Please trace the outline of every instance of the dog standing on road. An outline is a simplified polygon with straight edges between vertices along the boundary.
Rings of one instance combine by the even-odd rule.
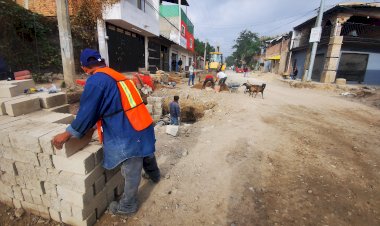
[[[262,86],[258,85],[251,85],[248,91],[249,92],[249,96],[252,96],[252,98],[254,93],[255,93],[255,97],[254,95],[255,99],[258,93],[260,93],[262,94],[262,99],[264,99],[263,97],[263,93],[266,87],[266,86],[265,82],[264,84],[260,85]]]

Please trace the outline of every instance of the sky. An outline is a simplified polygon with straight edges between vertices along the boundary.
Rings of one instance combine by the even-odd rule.
[[[291,31],[293,27],[316,15],[320,4],[320,0],[187,0],[190,6],[182,8],[187,13],[195,28],[195,37],[203,41],[207,39],[210,44],[214,46],[219,45],[225,56],[231,55],[233,51],[234,40],[238,37],[239,33],[245,29],[258,33],[261,36],[274,36],[283,34]],[[341,2],[356,2],[361,0],[325,0],[325,10]],[[375,2],[371,0],[367,1],[363,0],[360,2]]]

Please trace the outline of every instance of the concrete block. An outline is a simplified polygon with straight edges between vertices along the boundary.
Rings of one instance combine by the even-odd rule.
[[[152,117],[154,122],[156,122],[160,120],[161,120],[161,115],[153,115]]]
[[[163,98],[161,97],[155,97],[149,96],[148,98],[147,96],[147,101],[149,104],[153,104],[158,102],[162,102]]]
[[[42,182],[47,180],[48,176],[47,173],[47,169],[42,167],[35,167],[36,176],[38,180]]]
[[[4,152],[4,157],[8,159],[11,159],[17,162],[28,163],[29,163],[35,166],[39,166],[39,162],[36,153],[34,153],[27,151],[15,150],[11,150],[13,151]]]
[[[332,71],[337,70],[339,62],[339,58],[326,58],[326,60],[324,66],[324,70],[327,70]]]
[[[48,195],[41,195],[41,197],[43,205],[44,206],[54,210],[59,211],[61,210],[61,200],[55,197],[52,197]]]
[[[13,85],[17,86],[18,92],[23,93],[25,89],[34,88],[35,88],[35,84],[33,80],[31,79],[26,79],[24,80],[20,80],[4,81],[0,81],[0,85]]]
[[[16,163],[12,160],[4,158],[0,158],[0,170],[8,173],[14,176],[18,175],[17,174],[17,170],[15,164]],[[4,148],[3,146],[2,148]]]
[[[335,81],[336,75],[336,71],[328,71],[324,70],[322,74],[320,82],[325,83],[333,83]]]
[[[21,94],[19,91],[19,90],[16,85],[0,85],[0,97],[3,98],[7,98],[14,97]]]
[[[49,210],[48,208],[41,205],[39,205],[38,208],[39,212],[39,216],[41,216],[41,217],[49,220],[50,219],[50,215]]]
[[[18,186],[12,186],[13,194],[14,194],[14,198],[17,200],[24,201],[24,197],[22,193],[22,189],[21,187],[17,185]]]
[[[120,166],[118,167],[117,167],[113,169],[109,170],[105,170],[105,172],[106,182],[110,181],[114,176],[115,175],[120,172],[121,168]]]
[[[30,190],[28,189],[22,189],[22,194],[25,201],[25,202],[29,203],[33,203],[33,198]]]
[[[20,98],[10,101],[4,103],[6,111],[7,114],[11,116],[17,116],[30,113],[41,109],[40,106],[39,99],[38,97],[28,96],[29,97]]]
[[[167,125],[166,128],[166,133],[173,136],[177,136],[179,131],[179,126],[173,125]]]
[[[58,185],[57,187],[58,197],[66,202],[67,202],[73,205],[83,208],[91,202],[91,201],[94,197],[94,191],[93,186],[88,187],[84,193],[74,191],[68,188]]]
[[[332,36],[334,37],[330,37],[329,45],[330,44],[340,44],[340,46],[343,42],[343,36]]]
[[[121,171],[119,171],[111,180],[107,181],[105,188],[107,193],[108,200],[111,195],[112,197],[112,192],[113,194],[113,195],[117,195],[117,189],[119,185],[124,185],[125,180],[121,173]]]
[[[29,116],[28,117],[28,119],[34,121],[48,123],[68,124],[69,124],[74,120],[74,116],[71,114],[59,113],[47,111],[38,111],[27,115]]]
[[[337,85],[346,85],[346,79],[342,78],[337,78],[335,82]]]
[[[72,216],[72,207],[71,209],[72,204],[63,200],[61,200],[60,203],[60,210],[62,214],[66,214],[68,216]]]
[[[83,175],[66,172],[64,171],[60,172],[58,179],[59,177],[59,179],[57,184],[73,190],[73,191],[82,192],[86,192],[86,189],[94,184],[97,179],[103,174],[104,170],[104,168],[100,165],[99,165],[95,167],[96,168],[86,175]]]
[[[21,200],[13,199],[12,202],[13,200],[13,205],[15,209],[19,209],[22,208]]]
[[[101,164],[103,160],[103,149],[101,145],[91,144],[90,144],[80,151],[90,152],[88,153],[93,153],[95,158],[95,165]]]
[[[49,195],[51,197],[58,197],[57,189],[57,185],[47,181],[46,180],[43,184],[44,190],[44,194]]]
[[[41,167],[50,169],[54,167],[53,165],[52,156],[47,154],[42,153],[38,153],[37,156]]]
[[[49,182],[53,184],[58,184],[60,180],[59,177],[61,171],[58,170],[54,168],[50,169],[47,169],[47,173],[48,173],[46,182]]]
[[[55,154],[59,156],[61,156],[67,158],[73,155],[85,147],[91,142],[93,133],[95,131],[91,130],[87,133],[87,134],[80,139],[78,139],[74,137],[70,138],[69,141],[64,144],[62,149],[60,150],[54,150]]]
[[[0,98],[0,115],[6,115],[5,103],[12,100],[18,99],[24,97],[24,95],[20,96],[18,96],[11,98]]]
[[[94,194],[97,194],[101,192],[104,188],[106,183],[105,176],[106,175],[102,175],[100,178],[95,181],[94,186]]]
[[[10,132],[9,135],[10,142],[13,148],[30,151],[35,153],[39,153],[42,152],[41,145],[40,147],[39,141],[39,137],[40,137],[56,129],[56,125],[52,123],[43,123],[41,122],[32,129],[30,130],[25,129],[23,130],[19,130],[14,132]]]
[[[146,106],[150,114],[153,114],[153,105],[149,104],[147,105]]]
[[[33,203],[38,205],[42,205],[42,201],[41,196],[39,193],[32,191],[31,190],[31,194],[33,201]]]
[[[66,125],[57,125],[57,128],[54,130],[42,136],[38,139],[43,153],[46,154],[52,155],[55,154],[54,148],[53,147],[51,143],[51,140],[58,134],[64,132],[67,127]]]
[[[62,212],[61,214],[62,222],[63,222],[70,225],[81,226],[91,226],[95,224],[96,222],[96,215],[95,211],[85,220],[80,220],[76,218],[66,214]]]
[[[11,198],[5,194],[4,194],[0,192],[0,202],[8,206],[13,207],[14,207],[12,198]]]
[[[340,57],[341,49],[341,45],[332,44],[328,46],[328,50],[326,55],[327,57],[338,58]]]
[[[5,184],[12,186],[17,185],[17,183],[14,175],[5,172],[3,173],[0,172],[0,180]]]
[[[95,157],[93,153],[82,151],[80,151],[67,158],[65,157],[54,155],[53,158],[53,163],[56,169],[68,172],[72,172],[72,173],[85,175],[95,168]]]
[[[52,219],[57,222],[61,222],[62,218],[61,220],[61,213],[58,211],[51,208],[49,208],[49,212],[51,219]]]
[[[45,109],[43,109],[43,110],[51,112],[62,113],[70,113],[70,105],[68,104],[64,104],[66,105],[63,105],[51,108]]]
[[[40,98],[41,108],[47,109],[63,105],[67,104],[67,99],[66,94],[62,92],[49,94],[49,93],[44,92],[42,93],[37,93],[36,95]]]
[[[26,186],[23,176],[16,176],[15,178],[18,186],[20,186],[22,188],[26,188]]]
[[[11,198],[14,198],[13,190],[11,185],[4,184],[1,180],[0,183],[0,193],[4,194]]]
[[[29,125],[30,121],[22,119],[18,119],[18,120],[8,122],[0,125],[0,145],[7,147],[11,147],[11,144],[8,136],[10,132],[18,131],[21,130]]]
[[[103,190],[95,196],[88,205],[84,206],[85,207],[80,207],[73,205],[72,207],[72,211],[73,217],[77,218],[78,219],[83,220],[87,218],[95,211],[96,211],[98,217],[100,217],[102,213],[106,210],[108,205],[106,197],[106,190]]]
[[[23,208],[25,211],[39,216],[40,215],[39,206],[39,205],[31,203],[26,201],[22,201],[21,204]]]

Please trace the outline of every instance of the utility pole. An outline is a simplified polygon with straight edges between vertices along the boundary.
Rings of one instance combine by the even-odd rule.
[[[310,42],[313,42],[312,51],[310,57],[310,59],[308,71],[306,79],[304,75],[304,77],[303,81],[310,81],[311,79],[314,66],[315,58],[317,50],[318,44],[320,42],[321,32],[322,31],[321,27],[324,10],[324,1],[326,0],[321,0],[319,11],[317,19],[315,26],[312,30],[310,37]]]
[[[207,39],[205,42],[204,56],[204,68],[202,69],[206,69],[206,57],[207,43]]]
[[[57,12],[57,16],[59,32],[62,63],[65,84],[68,88],[74,86],[75,66],[74,62],[74,58],[72,42],[71,30],[68,5],[68,0],[56,0]]]

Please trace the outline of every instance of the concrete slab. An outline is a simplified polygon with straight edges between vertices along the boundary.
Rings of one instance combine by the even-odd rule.
[[[64,104],[66,105],[63,105],[51,108],[45,109],[42,110],[53,112],[62,113],[70,113],[70,105],[68,104]]]
[[[62,92],[49,94],[49,93],[44,92],[42,93],[38,93],[34,95],[37,95],[40,99],[41,107],[46,109],[55,107],[67,104],[67,99],[66,94]]]
[[[59,113],[47,111],[36,111],[38,112],[34,112],[27,115],[28,119],[35,121],[51,123],[65,124],[69,124],[74,120],[74,116],[71,114]]]
[[[18,87],[15,85],[0,85],[0,97],[3,98],[7,98],[14,97],[21,94],[19,91]]]
[[[37,97],[29,96],[27,97],[21,98],[14,100],[6,102],[5,105],[6,113],[11,116],[17,116],[30,113],[41,109],[40,104],[39,98]]]
[[[0,81],[0,85],[14,85],[18,87],[20,93],[23,93],[25,89],[34,88],[35,88],[35,84],[33,80],[31,79],[27,79],[23,80],[16,80],[8,81],[4,80]]]
[[[24,97],[25,97],[25,95],[21,95],[19,96],[4,98],[0,98],[0,115],[6,115],[6,111],[4,103],[12,100],[18,99]]]

